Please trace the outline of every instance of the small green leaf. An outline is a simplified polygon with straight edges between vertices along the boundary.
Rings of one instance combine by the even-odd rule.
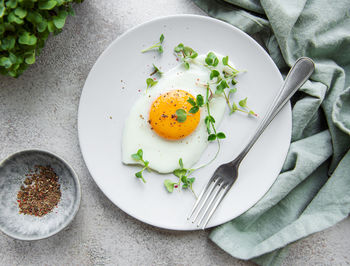
[[[192,178],[188,178],[187,180],[189,184],[193,184],[195,180],[195,179],[193,176]]]
[[[199,107],[197,106],[192,107],[189,111],[189,113],[194,114],[198,112],[199,111]]]
[[[154,64],[153,65],[154,70],[152,74],[149,75],[152,75],[158,73],[160,76],[164,73],[162,72],[161,72],[159,68]]]
[[[219,132],[218,134],[217,132],[217,138],[220,139],[225,139],[226,137],[224,133],[223,132]]]
[[[161,33],[160,39],[160,43],[163,43],[164,39],[164,35],[162,34]]]
[[[209,52],[205,60],[206,63],[210,66],[214,66],[214,67],[218,65],[219,61],[215,54],[213,52]]]
[[[186,175],[187,171],[186,169],[175,169],[173,172],[174,175],[180,178],[185,175]]]
[[[6,2],[6,7],[11,8],[13,9],[17,7],[17,0],[9,0],[7,1]]]
[[[187,176],[185,175],[184,174],[181,178],[181,180],[183,183],[187,183]]]
[[[187,101],[188,102],[193,106],[196,106],[196,103],[194,99],[190,97],[189,97]]]
[[[27,11],[24,9],[20,7],[17,7],[14,12],[16,16],[22,19],[27,15]]]
[[[158,83],[158,81],[155,81],[155,80],[151,78],[147,78],[146,80],[147,88],[151,88],[152,87]]]
[[[18,42],[21,44],[28,45],[35,45],[37,41],[37,39],[35,35],[29,34],[31,33],[24,31],[26,32],[24,32],[20,35],[19,36]]]
[[[143,150],[141,149],[140,148],[137,152],[137,153],[142,159],[143,155]]]
[[[57,29],[59,29],[63,28],[64,25],[68,14],[68,12],[64,10],[59,12],[58,16],[54,17],[53,18],[53,22]]]
[[[45,1],[39,1],[38,7],[40,8],[38,9],[46,10],[50,10],[54,8],[56,6],[57,2],[53,0],[47,0]]]
[[[232,107],[230,113],[231,114],[237,111],[238,109],[237,105],[236,105],[234,101],[232,104]]]
[[[228,65],[228,56],[226,56],[222,58],[222,61],[223,65]]]
[[[185,122],[187,118],[187,114],[185,110],[183,109],[179,109],[177,110],[176,111],[176,120],[181,123]]]
[[[47,25],[48,29],[48,30],[50,33],[54,32],[56,28],[55,27],[54,23],[51,21],[49,21]]]
[[[134,160],[138,161],[142,159],[141,158],[138,154],[132,154],[131,156]]]
[[[172,193],[174,189],[174,185],[177,183],[170,181],[172,180],[167,179],[165,180],[164,181],[164,185],[166,188],[168,192]]]
[[[8,51],[13,49],[15,46],[15,41],[16,43],[15,39],[16,40],[14,36],[8,36],[4,38],[1,41],[1,48],[4,50],[8,50]]]
[[[246,107],[247,105],[247,96],[246,98],[240,101],[239,100],[239,105],[242,107]]]
[[[184,189],[187,189],[188,187],[188,183],[186,183],[182,185],[183,190]]]
[[[34,64],[35,62],[35,51],[34,49],[33,53],[25,58],[25,62],[30,65],[30,64]]]
[[[238,84],[237,83],[237,81],[233,78],[232,77],[231,83],[234,85]]]
[[[210,74],[210,80],[211,80],[216,77],[219,77],[220,75],[219,71],[215,70],[212,70]]]
[[[161,53],[163,53],[163,47],[161,46],[159,46],[158,51]]]
[[[18,17],[16,16],[14,12],[10,12],[12,13],[9,13],[7,18],[10,23],[14,23],[19,24],[19,25],[24,23],[24,21]]]
[[[181,43],[177,45],[174,49],[175,52],[177,53],[181,52],[184,48],[184,45]]]
[[[140,172],[136,172],[135,175],[137,178],[142,178],[143,177],[142,172],[143,171],[138,171]]]
[[[186,61],[185,60],[184,65],[185,69],[189,69],[190,67],[189,63]]]
[[[208,137],[208,141],[212,141],[216,139],[218,137],[214,134],[210,134]]]
[[[202,95],[200,94],[198,94],[196,98],[196,102],[199,107],[202,107],[204,104],[204,100]]]
[[[237,89],[235,88],[231,89],[230,88],[229,95],[232,94],[236,93]]]
[[[189,56],[191,59],[195,59],[198,55],[198,53],[193,51],[191,55]]]
[[[215,94],[220,95],[224,92],[225,88],[229,88],[228,84],[227,84],[226,80],[222,80],[216,88]]]
[[[43,20],[43,21],[37,24],[38,33],[39,32],[44,32],[46,29],[48,25],[48,24],[46,20]]]
[[[182,158],[180,158],[179,161],[179,165],[182,170],[184,167]]]
[[[11,67],[13,63],[11,62],[10,58],[6,57],[0,57],[0,66],[2,66],[6,68],[6,69]]]

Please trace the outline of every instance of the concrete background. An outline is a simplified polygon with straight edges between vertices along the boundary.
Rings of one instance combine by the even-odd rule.
[[[114,0],[87,0],[82,4],[75,7],[76,16],[68,19],[66,27],[61,34],[49,40],[46,47],[34,65],[18,79],[0,77],[0,160],[15,151],[31,147],[48,149],[62,156],[69,161],[80,177],[83,192],[80,211],[74,221],[66,230],[48,239],[34,242],[23,242],[14,240],[0,233],[0,265],[101,265],[105,264],[124,265],[253,265],[253,263],[237,260],[220,249],[207,238],[209,231],[191,232],[174,232],[158,229],[142,223],[127,215],[111,203],[97,187],[86,168],[79,149],[77,131],[77,112],[80,95],[86,78],[96,59],[109,44],[122,33],[134,26],[159,16],[182,13],[205,14],[190,1],[182,0],[132,0],[126,1]],[[284,265],[350,265],[350,219],[348,218],[332,228],[309,237],[291,245],[290,252]]]

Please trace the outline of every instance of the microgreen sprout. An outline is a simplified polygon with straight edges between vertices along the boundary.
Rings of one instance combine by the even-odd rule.
[[[147,86],[146,91],[146,93],[148,89],[152,87],[158,83],[159,82],[151,78],[147,78],[146,81]]]
[[[173,173],[177,178],[178,176],[178,182],[174,182],[168,179],[164,180],[164,185],[169,193],[173,192],[174,188],[178,188],[182,187],[182,189],[188,189],[188,187],[197,199],[197,197],[192,186],[195,180],[194,176],[193,178],[188,176],[195,170],[193,169],[185,169],[183,163],[182,158],[180,158],[179,161],[179,165],[180,167],[174,170]]]
[[[143,157],[143,150],[141,149],[140,148],[137,152],[137,153],[131,155],[132,158],[136,161],[141,162],[144,166],[141,171],[140,171],[136,173],[135,174],[136,177],[141,179],[145,184],[146,182],[146,181],[143,177],[143,173],[145,169],[146,169],[150,170],[149,166],[149,162],[144,160]]]
[[[159,54],[160,53],[163,53],[163,48],[162,44],[164,40],[164,36],[162,33],[159,39],[160,41],[157,43],[147,48],[142,50],[141,52],[144,53],[154,49],[158,49]]]
[[[215,54],[213,52],[209,52],[207,55],[206,59],[205,57],[205,63],[206,61],[207,65],[212,66],[214,67],[218,65],[219,61]]]
[[[209,97],[209,86],[207,87],[206,100],[206,106],[208,114],[205,118],[204,121],[206,125],[207,131],[209,135],[208,137],[208,141],[212,141],[218,139],[222,139],[226,138],[225,134],[223,132],[219,132],[217,133],[215,126],[215,120],[213,116],[212,117],[210,112]]]
[[[155,65],[153,64],[154,71],[149,75],[151,76],[157,74],[159,74],[159,76],[162,76],[163,72],[161,72],[159,68]]]
[[[187,101],[188,102],[192,105],[192,107],[187,114],[186,110],[182,109],[177,109],[176,112],[176,120],[181,123],[185,122],[187,118],[188,115],[190,115],[194,114],[198,112],[200,107],[202,107],[204,104],[204,100],[202,95],[200,94],[198,94],[195,101],[193,98],[189,97]]]
[[[185,68],[188,69],[190,68],[190,64],[189,63],[198,56],[198,53],[196,52],[191,48],[187,46],[183,46],[185,45],[182,43],[181,43],[175,47],[174,50],[174,51],[178,57],[180,57],[182,61]]]

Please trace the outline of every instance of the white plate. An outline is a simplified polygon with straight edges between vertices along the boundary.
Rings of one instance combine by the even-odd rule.
[[[128,214],[146,223],[162,228],[178,230],[193,230],[198,229],[186,219],[195,199],[189,191],[168,193],[163,186],[163,180],[174,176],[146,173],[147,184],[143,183],[133,175],[139,167],[123,165],[121,161],[121,144],[123,125],[131,107],[139,96],[139,90],[145,90],[145,81],[152,69],[152,63],[162,67],[163,72],[178,64],[172,50],[180,41],[193,48],[200,54],[213,50],[223,55],[228,55],[231,61],[240,69],[249,71],[239,78],[237,100],[247,96],[249,105],[260,115],[260,119],[250,118],[239,113],[225,117],[219,129],[226,133],[227,138],[223,142],[223,146],[219,156],[214,163],[195,173],[196,181],[193,188],[199,193],[217,167],[222,163],[229,161],[235,157],[248,141],[264,115],[282,83],[281,74],[269,56],[252,38],[229,24],[207,17],[191,15],[180,15],[161,18],[145,23],[130,30],[118,38],[104,51],[91,70],[84,87],[80,102],[78,118],[78,127],[81,150],[88,169],[99,187],[112,202]],[[248,210],[266,193],[275,180],[282,166],[289,146],[291,134],[291,108],[289,103],[266,130],[241,165],[238,179],[214,215],[208,226],[215,226],[231,220]],[[160,56],[157,51],[141,54],[141,50],[157,41],[162,32],[165,36],[164,53]],[[216,150],[216,145],[210,144],[199,163],[207,161]]]

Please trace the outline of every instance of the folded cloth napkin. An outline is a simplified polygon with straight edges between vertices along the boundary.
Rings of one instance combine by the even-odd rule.
[[[350,212],[350,38],[350,9],[349,0],[330,1],[326,0],[306,0],[290,1],[268,0],[194,0],[195,3],[210,15],[234,25],[259,40],[284,75],[297,59],[303,55],[315,60],[316,68],[311,78],[292,99],[293,111],[292,143],[281,173],[267,194],[252,208],[236,219],[216,228],[211,232],[210,237],[216,244],[233,256],[242,259],[252,259],[257,263],[263,265],[279,265],[286,254],[286,245],[308,235],[329,227],[347,217]]]

